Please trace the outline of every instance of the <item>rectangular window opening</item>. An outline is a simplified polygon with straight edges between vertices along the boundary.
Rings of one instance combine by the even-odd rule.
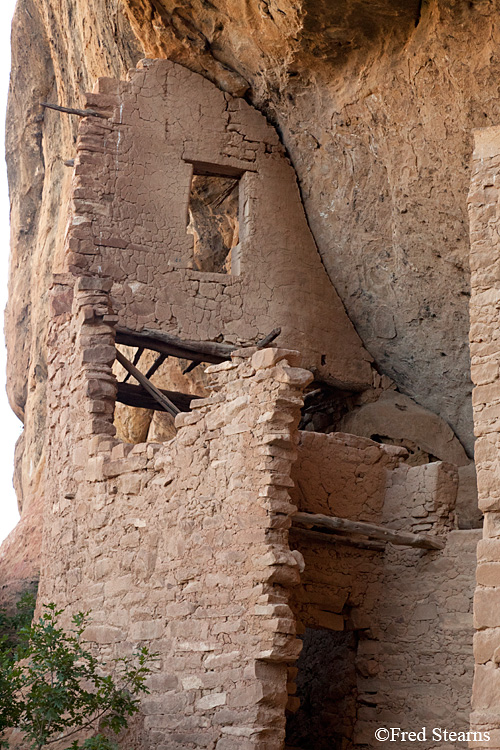
[[[197,271],[231,274],[232,251],[239,242],[239,176],[232,175],[196,174],[192,177],[188,213],[188,224],[187,231],[194,237],[193,266]]]

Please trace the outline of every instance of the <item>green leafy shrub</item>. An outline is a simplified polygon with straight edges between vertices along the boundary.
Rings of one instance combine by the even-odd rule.
[[[0,747],[9,748],[5,733],[7,729],[18,728],[31,750],[40,750],[62,740],[70,740],[67,750],[114,750],[117,746],[100,731],[109,730],[117,734],[128,726],[128,718],[139,711],[139,694],[150,692],[144,683],[151,670],[146,664],[157,656],[144,647],[132,657],[117,658],[112,661],[114,676],[106,673],[106,665],[96,658],[86,646],[82,636],[89,623],[89,613],[78,613],[72,617],[73,628],[67,633],[59,624],[63,610],[58,610],[54,604],[47,604],[38,622],[22,627],[16,635],[19,644],[14,649],[0,651]],[[94,735],[81,743],[73,736],[82,730],[93,731]]]
[[[19,634],[24,628],[29,627],[32,621],[36,602],[36,598],[37,586],[24,592],[16,604],[16,612],[11,616],[4,608],[0,608],[0,654],[10,654],[13,659],[15,651],[20,646]]]

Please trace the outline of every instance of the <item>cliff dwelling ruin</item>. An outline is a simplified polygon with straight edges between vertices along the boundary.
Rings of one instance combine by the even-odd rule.
[[[26,426],[17,450],[15,479],[22,519],[0,550],[1,600],[11,603],[28,584],[38,580],[38,606],[51,600],[70,612],[90,609],[93,620],[86,637],[109,659],[147,643],[159,655],[139,717],[119,740],[123,750],[359,750],[378,747],[378,727],[433,727],[490,733],[490,742],[471,742],[474,748],[500,748],[499,683],[500,614],[498,450],[498,223],[500,148],[500,107],[492,97],[500,41],[494,2],[431,2],[247,3],[238,22],[222,3],[132,2],[21,0],[14,21],[14,60],[7,146],[12,194],[12,273],[7,320],[11,404]],[[20,123],[19,97],[29,97],[28,125]],[[430,739],[425,748],[467,747],[467,741],[446,745]],[[20,46],[25,35],[33,40],[29,53]]]

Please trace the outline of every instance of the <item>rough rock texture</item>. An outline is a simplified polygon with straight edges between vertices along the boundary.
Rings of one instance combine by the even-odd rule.
[[[230,273],[231,269],[231,249],[237,245],[239,238],[239,229],[238,212],[239,208],[238,193],[239,180],[235,178],[217,177],[202,175],[198,175],[193,178],[191,190],[189,210],[190,223],[187,231],[193,233],[194,241],[195,268],[200,271]]]
[[[76,118],[43,114],[37,103],[45,99],[78,106],[101,74],[122,77],[142,56],[168,56],[214,80],[221,88],[249,98],[276,123],[295,166],[308,216],[322,259],[357,329],[380,370],[389,374],[404,393],[447,420],[472,456],[472,429],[467,341],[469,296],[465,201],[471,145],[470,128],[496,123],[500,117],[497,91],[499,22],[496,2],[447,0],[379,0],[375,4],[351,0],[329,3],[310,0],[235,3],[228,0],[185,3],[167,0],[19,0],[13,26],[13,67],[8,118],[7,153],[12,201],[12,250],[10,294],[6,325],[9,348],[9,398],[26,425],[25,449],[20,472],[25,504],[36,493],[31,481],[43,454],[45,420],[47,289],[51,271],[58,270],[71,171],[62,162],[75,156]]]
[[[285,664],[297,656],[296,627],[342,629],[345,624],[362,634],[357,647],[357,687],[363,707],[348,715],[341,733],[348,744],[369,744],[376,726],[410,716],[418,727],[432,708],[465,723],[470,680],[470,594],[476,532],[454,530],[459,502],[467,506],[469,524],[474,472],[467,330],[468,266],[465,196],[469,184],[470,128],[498,121],[498,9],[494,1],[20,0],[15,19],[7,151],[12,192],[12,285],[6,324],[9,342],[9,395],[26,428],[20,449],[18,483],[24,518],[0,557],[0,577],[9,563],[10,586],[30,579],[40,543],[29,529],[40,529],[44,511],[47,532],[42,567],[42,596],[98,609],[104,619],[94,635],[105,651],[161,637],[167,662],[178,647],[191,600],[207,569],[184,570],[185,550],[216,537],[230,571],[238,563],[250,581],[258,581],[261,568],[251,566],[230,479],[242,473],[252,493],[262,476],[245,462],[253,455],[242,431],[254,437],[286,416],[286,443],[263,459],[271,502],[252,499],[252,513],[242,521],[255,531],[258,545],[277,541],[261,582],[283,585],[279,600],[258,600],[256,591],[240,593],[243,602],[266,608],[268,637],[251,615],[241,635],[232,609],[217,611],[218,623],[188,617],[195,643],[206,645],[204,633],[212,632],[221,649],[241,637],[242,650],[262,639],[273,641],[265,659],[277,656],[276,670],[249,670],[239,662],[234,695],[221,690],[229,676],[220,673],[217,684],[189,682],[204,656],[188,664],[180,654],[172,695],[167,684],[158,685],[160,711],[154,701],[145,708],[149,723],[144,730],[154,748],[170,719],[156,719],[195,706],[201,747],[207,735],[229,748],[219,726],[202,722],[222,713],[226,698],[238,709],[250,705],[252,717],[241,717],[241,747],[267,747],[262,736],[272,724],[273,748],[284,736],[284,708],[294,677]],[[366,512],[395,527],[447,535],[444,553],[425,555],[411,551],[374,559],[374,552],[342,554],[330,546],[296,543],[303,555],[289,556],[287,516],[295,421],[308,374],[283,372],[256,353],[251,374],[242,363],[234,385],[228,366],[214,372],[227,389],[228,417],[215,394],[178,422],[183,429],[171,443],[172,426],[146,414],[140,424],[124,411],[115,418],[123,437],[141,445],[132,447],[114,438],[114,325],[153,326],[203,339],[255,340],[284,318],[284,342],[302,350],[306,365],[344,394],[356,411],[350,415],[338,409],[346,430],[414,447],[419,461],[450,460],[390,469],[388,463],[404,455],[398,446],[382,447],[364,437],[307,434],[316,442],[312,473],[295,477],[299,492],[293,499],[308,510],[299,479],[308,484],[324,457],[326,486],[337,442],[348,453],[342,494],[318,491],[313,500],[362,518]],[[496,431],[496,374],[475,375],[481,506],[488,513],[476,612],[483,660],[477,670],[475,724],[495,727],[497,618],[495,593],[498,532],[495,460],[490,444]],[[208,161],[240,179],[238,235],[233,211],[212,269],[193,269],[202,235],[213,232],[187,208],[193,172],[203,174]],[[193,514],[214,505],[194,479],[205,464],[217,498],[227,495],[226,529],[235,531],[236,547],[220,538],[202,513],[194,527],[175,503],[187,497]],[[108,119],[76,121],[38,108],[39,99],[98,108]],[[126,84],[127,70],[143,56],[181,61],[184,67],[148,62]],[[212,457],[196,424],[202,413],[218,436]],[[171,475],[163,472],[173,455],[197,467]],[[224,474],[224,455],[236,446],[241,462]],[[154,536],[161,508],[161,529],[180,528],[180,539]],[[163,583],[168,572],[174,609],[167,617]],[[407,410],[425,420],[400,431]],[[134,609],[126,598],[131,585],[144,602]],[[413,643],[413,677],[401,657]],[[370,355],[393,383],[370,370]],[[484,344],[482,331],[472,328],[472,345]],[[364,449],[374,457],[375,471],[363,461]],[[279,131],[276,133],[248,103],[254,104]],[[479,195],[477,210],[497,200]],[[326,597],[318,594],[326,576],[331,589]],[[298,175],[299,195],[283,144]],[[220,583],[230,600],[234,580]],[[192,744],[187,720],[181,744]],[[261,395],[271,404],[269,413],[257,404]],[[297,376],[296,393],[282,385]],[[305,558],[305,575],[291,600]],[[241,427],[241,409],[253,428]],[[75,172],[63,162],[77,157]],[[289,697],[288,710],[297,709],[296,697]],[[54,272],[55,294],[47,294]]]
[[[159,656],[149,683],[151,692],[142,703],[137,737],[121,737],[123,749],[161,750],[173,743],[185,750],[195,747],[230,749],[236,741],[242,750],[278,748],[284,733],[288,662],[296,657],[300,649],[288,600],[290,587],[298,581],[301,556],[287,548],[287,515],[293,510],[286,489],[295,452],[292,437],[299,419],[302,388],[313,378],[308,371],[288,365],[298,353],[280,349],[273,368],[251,347],[229,362],[209,368],[213,395],[196,403],[196,411],[176,416],[177,438],[165,443],[126,444],[113,437],[113,403],[114,315],[110,315],[109,279],[77,278],[72,308],[53,317],[49,333],[50,458],[46,474],[48,494],[54,501],[46,504],[44,547],[39,599],[93,611],[93,622],[85,634],[109,657],[126,654],[138,643],[150,643]],[[69,275],[57,277],[51,294],[63,299],[76,281]]]
[[[383,393],[377,401],[369,403],[349,412],[341,422],[342,431],[373,438],[376,434],[383,443],[388,439],[408,439],[425,450],[430,455],[458,466],[468,465],[469,460],[462,446],[449,426],[430,412],[417,405],[407,396],[390,390]]]
[[[466,731],[472,682],[472,603],[476,545],[482,532],[454,530],[458,474],[456,467],[436,461],[422,466],[394,465],[404,451],[392,446],[381,446],[368,439],[339,433],[327,435],[301,432],[297,460],[291,471],[296,486],[290,491],[292,501],[300,510],[374,522],[379,520],[393,528],[448,535],[446,549],[436,555],[389,546],[384,555],[309,539],[292,530],[291,539],[306,560],[300,587],[294,590],[292,608],[306,630],[322,628],[355,633],[357,640],[355,650],[343,648],[344,670],[355,667],[354,708],[350,686],[332,678],[331,696],[316,707],[324,713],[323,722],[336,724],[336,733],[344,737],[344,747],[375,747],[374,732],[379,726],[401,726],[448,725],[451,720]],[[299,659],[298,665],[306,674],[297,678],[298,696],[305,699],[298,719],[291,722],[292,736],[299,738],[316,714],[308,704],[311,660],[308,665]],[[318,749],[326,739],[318,728],[316,738]],[[440,747],[439,743],[427,742],[425,748]],[[316,679],[321,684],[321,671]]]
[[[360,750],[371,743],[375,727],[411,721],[412,725],[445,724],[450,717],[466,726],[472,667],[470,615],[477,531],[454,531],[457,468],[440,462],[415,467],[397,466],[405,450],[352,435],[297,431],[303,389],[313,380],[310,372],[300,368],[298,351],[248,348],[236,350],[231,361],[208,368],[212,396],[195,402],[193,412],[177,415],[175,439],[165,443],[125,444],[114,436],[114,328],[121,316],[113,314],[111,280],[65,274],[54,278],[48,345],[50,436],[46,478],[45,535],[39,599],[94,611],[94,622],[85,635],[109,658],[129,652],[135,643],[148,643],[160,653],[135,732],[119,738],[123,750],[162,750],[173,742],[182,750],[198,748],[257,750],[283,750],[287,710],[293,715],[303,698],[302,715],[290,722],[291,737],[315,719],[305,695],[314,658],[293,665],[301,649],[296,635],[307,629],[357,633],[337,656],[348,677],[345,688],[326,670],[337,689],[324,699],[330,726],[344,748]],[[447,544],[443,551],[363,549],[304,538],[299,530],[290,531],[290,516],[297,510],[342,513],[361,520],[380,520],[396,528],[441,535]]]
[[[454,434],[440,419],[399,394],[376,373],[320,261],[305,216],[292,169],[275,132],[257,110],[184,67],[167,60],[145,60],[123,81],[102,77],[84,102],[94,113],[80,122],[66,227],[50,289],[47,344],[46,461],[37,463],[43,491],[43,540],[38,608],[46,601],[95,613],[86,637],[107,657],[121,656],[143,641],[160,653],[151,684],[132,732],[119,739],[126,750],[163,750],[174,742],[181,749],[240,750],[283,750],[287,733],[292,743],[316,721],[307,693],[316,657],[294,664],[302,647],[297,635],[313,630],[356,633],[335,640],[336,657],[315,683],[328,680],[337,659],[346,673],[346,684],[324,698],[324,711],[338,746],[351,750],[369,746],[379,725],[445,723],[451,714],[461,725],[467,723],[472,665],[470,615],[476,532],[455,530],[459,472],[469,461]],[[191,402],[192,411],[177,415],[172,439],[153,443],[148,419],[127,421],[117,411],[116,335],[123,327],[233,342],[258,341],[275,322],[281,326],[280,347],[239,346],[228,361],[206,368],[208,396]],[[381,401],[393,409],[376,429],[399,437],[400,414],[414,425],[411,435],[432,453],[441,451],[452,463],[405,464],[406,449],[352,434],[298,430],[304,394],[314,379],[359,401],[354,426]],[[230,273],[196,270],[197,249],[194,235],[187,231],[192,176],[208,174],[238,176],[239,242],[231,251]],[[337,538],[297,525],[296,511],[317,512],[442,537],[442,549],[395,549],[352,535]],[[439,450],[426,445],[426,429],[434,429]],[[300,341],[302,352],[283,347]],[[142,435],[122,434],[141,425]]]
[[[468,264],[465,202],[471,127],[496,122],[499,106],[494,96],[497,67],[495,44],[498,23],[495,3],[434,0],[428,3],[404,2],[277,3],[249,1],[237,9],[228,1],[183,4],[172,1],[20,0],[14,24],[14,69],[9,119],[8,151],[13,199],[13,269],[7,330],[10,340],[10,395],[18,414],[23,411],[28,386],[38,392],[30,419],[36,423],[29,454],[36,463],[43,423],[44,356],[42,343],[46,316],[46,280],[65,218],[59,215],[68,177],[61,160],[72,157],[76,123],[65,118],[44,118],[36,103],[45,97],[78,106],[98,75],[122,74],[142,56],[170,56],[216,80],[223,88],[249,96],[278,124],[297,170],[310,222],[323,260],[362,338],[381,369],[393,377],[402,390],[449,421],[470,452],[472,444],[467,341]]]
[[[98,75],[123,75],[141,56],[170,56],[216,80],[222,87],[240,93],[244,91],[276,121],[298,172],[309,220],[325,264],[361,336],[382,370],[391,375],[405,392],[449,421],[470,452],[472,444],[467,352],[467,243],[465,204],[471,127],[495,122],[499,107],[495,97],[497,17],[495,3],[447,1],[354,3],[245,3],[238,11],[228,2],[182,4],[163,1],[20,0],[13,27],[14,65],[8,123],[8,156],[13,203],[13,257],[7,333],[10,340],[10,396],[16,412],[22,416],[28,388],[35,393],[27,420],[32,426],[27,449],[31,463],[39,461],[43,434],[45,369],[43,343],[46,315],[47,276],[58,249],[66,216],[59,215],[69,177],[62,160],[73,156],[76,121],[63,117],[44,117],[37,101],[46,98],[78,106]]]

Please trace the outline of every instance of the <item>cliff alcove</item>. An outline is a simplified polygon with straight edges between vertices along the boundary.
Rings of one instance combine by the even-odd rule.
[[[491,246],[495,245],[496,135],[479,142],[473,163],[473,130],[500,123],[497,81],[500,70],[500,26],[497,2],[448,0],[265,0],[19,0],[13,24],[13,63],[7,130],[12,229],[10,293],[6,319],[10,402],[26,426],[15,464],[22,519],[0,556],[4,599],[41,572],[40,594],[71,606],[98,606],[95,641],[109,655],[143,640],[160,644],[163,662],[136,746],[161,750],[174,738],[180,748],[283,750],[284,743],[319,750],[330,741],[315,725],[323,714],[341,749],[372,747],[374,727],[409,717],[417,724],[447,711],[467,725],[473,666],[471,617],[477,543],[485,511],[487,543],[497,536],[495,472],[496,344],[485,335],[497,308]],[[472,342],[481,506],[477,507],[469,336]],[[145,392],[123,367],[137,366],[154,387]],[[488,727],[490,705],[483,695],[475,723]],[[493,669],[491,639],[483,632],[484,670]],[[472,254],[466,205],[472,170]],[[496,627],[496,617],[481,609],[480,630]],[[79,116],[41,107],[41,102],[79,109]],[[498,564],[495,550],[486,544],[485,564]],[[161,409],[162,395],[175,401],[172,413]],[[489,567],[480,586],[496,585]],[[331,696],[317,706],[317,692]]]

